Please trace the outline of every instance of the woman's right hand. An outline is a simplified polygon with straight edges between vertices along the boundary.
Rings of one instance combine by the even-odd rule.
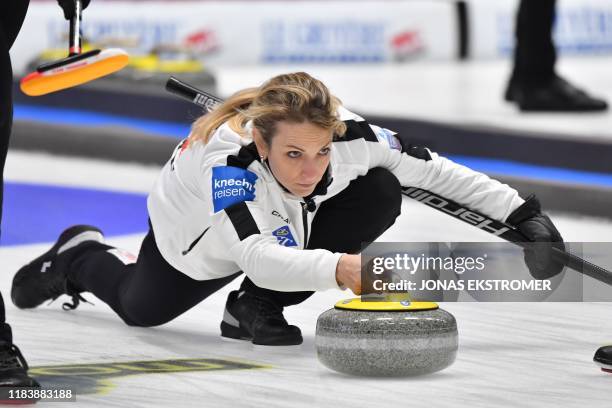
[[[359,295],[361,294],[361,255],[343,254],[339,259],[336,270],[336,280],[340,286],[344,286],[350,289],[354,294]]]

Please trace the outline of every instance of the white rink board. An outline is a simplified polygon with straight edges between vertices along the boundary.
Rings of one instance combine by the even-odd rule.
[[[160,44],[181,45],[212,66],[240,64],[303,62],[326,63],[389,63],[422,59],[452,59],[456,54],[456,22],[453,4],[447,1],[437,2],[418,0],[402,2],[385,0],[381,1],[361,1],[354,4],[344,1],[303,1],[284,3],[277,1],[177,2],[94,2],[84,13],[83,34],[89,41],[121,46],[133,55],[141,54]],[[32,3],[19,37],[11,52],[16,73],[23,71],[27,62],[47,47],[65,48],[68,27],[56,3]],[[129,45],[121,44],[118,39],[134,43]]]
[[[612,54],[612,3],[607,0],[558,0],[556,10],[556,19],[554,29],[554,42],[560,55],[588,56]],[[471,44],[472,57],[476,59],[511,57],[514,45],[516,15],[520,0],[468,0],[469,10],[469,36]]]

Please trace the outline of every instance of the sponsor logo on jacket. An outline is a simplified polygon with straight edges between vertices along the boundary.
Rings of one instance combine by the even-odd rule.
[[[246,201],[253,201],[255,198],[255,183],[258,178],[256,174],[248,170],[230,166],[213,167],[212,182],[212,189],[213,205],[215,213],[235,204]]]
[[[274,210],[270,213],[274,216],[279,218],[285,222],[285,223],[289,223],[289,218],[284,217],[282,214],[275,210]]]

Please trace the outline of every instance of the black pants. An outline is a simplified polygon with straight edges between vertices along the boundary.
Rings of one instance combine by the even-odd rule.
[[[158,249],[151,229],[144,239],[136,264],[125,265],[113,255],[107,252],[110,247],[103,245],[94,245],[79,252],[70,263],[69,280],[80,289],[91,292],[108,304],[128,325],[143,326],[154,326],[163,324],[175,318],[230,282],[243,272],[238,272],[225,278],[201,281],[194,280],[174,268],[165,261]],[[336,252],[357,253],[363,242],[372,242],[392,225],[400,213],[401,193],[399,182],[388,170],[378,168],[372,170],[366,175],[355,180],[340,194],[322,204],[314,219],[308,248],[321,248]],[[242,289],[264,296],[282,306],[297,304],[309,297],[313,292],[279,292],[255,286],[249,279],[245,278]]]
[[[516,44],[514,60],[513,79],[526,84],[541,84],[553,78],[555,72],[556,52],[552,37],[552,31],[554,20],[556,0],[522,0],[518,10],[515,30]]]
[[[29,0],[10,0],[6,1],[0,1],[0,226],[2,217],[3,187],[3,173],[9,142],[12,124],[13,109],[12,96],[12,67],[9,52],[18,34],[23,22],[28,8]],[[5,309],[3,300],[0,293],[0,339],[11,342],[12,338],[10,328],[5,322]]]

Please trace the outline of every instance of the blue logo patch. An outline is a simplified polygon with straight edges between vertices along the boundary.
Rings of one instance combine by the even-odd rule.
[[[230,166],[223,166],[219,167],[213,167],[212,182],[212,192],[214,211],[215,213],[224,209],[234,204],[246,201],[253,201],[255,198],[255,183],[258,178],[256,174],[248,170]]]
[[[386,144],[390,147],[389,148],[401,151],[402,147],[399,141],[394,132],[390,131],[389,129],[377,127],[376,129],[376,135],[379,141]]]
[[[294,239],[288,226],[282,226],[272,232],[272,235],[276,237],[280,245],[288,247],[297,246],[295,239]]]

